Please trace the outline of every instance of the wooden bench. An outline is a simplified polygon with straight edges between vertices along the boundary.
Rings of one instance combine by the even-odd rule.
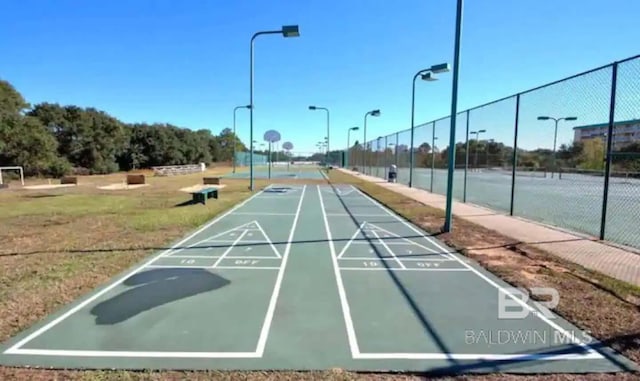
[[[61,178],[60,183],[61,184],[71,184],[78,185],[78,181],[77,177],[73,176],[65,176]]]
[[[210,188],[205,188],[198,191],[191,192],[192,196],[192,199],[194,203],[199,203],[206,204],[206,200],[213,197],[213,198],[217,199],[218,197],[218,188],[208,187]]]
[[[146,183],[145,178],[145,176],[141,174],[128,174],[126,178],[126,184],[129,185],[141,185]]]
[[[220,185],[221,183],[221,179],[218,177],[204,177],[203,180],[203,184],[206,185]]]

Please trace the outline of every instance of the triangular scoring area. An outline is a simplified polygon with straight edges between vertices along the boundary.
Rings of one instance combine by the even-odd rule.
[[[414,260],[425,259],[444,260],[449,258],[436,250],[432,249],[373,224],[365,222],[363,222],[343,248],[339,252],[338,259],[362,259],[383,258],[416,259]]]
[[[223,253],[230,254],[232,250],[235,254],[239,252],[248,255],[247,253],[253,251],[250,255],[268,258],[281,258],[281,255],[261,226],[256,220],[250,222],[216,234],[210,237],[171,252],[170,255],[183,251],[188,250],[193,253],[194,251],[205,251],[207,255],[217,256]]]
[[[322,187],[321,191],[328,194],[336,195],[342,197],[342,196],[346,196],[353,193],[355,188],[351,187],[345,187],[335,186],[333,187]]]
[[[249,257],[272,258],[282,258],[280,253],[259,223],[259,221],[253,221],[216,235],[207,240],[207,244],[214,245],[221,243],[228,246],[229,249],[226,255],[229,257]]]

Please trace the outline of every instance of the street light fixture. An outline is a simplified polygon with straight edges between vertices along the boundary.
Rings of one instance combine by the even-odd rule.
[[[327,121],[327,135],[325,138],[327,142],[327,154],[325,159],[327,166],[328,164],[329,146],[330,126],[330,114],[329,109],[312,105],[308,106],[309,110],[322,110],[326,111]]]
[[[538,116],[537,119],[543,121],[550,120],[554,120],[555,124],[554,140],[553,149],[553,169],[551,172],[551,178],[555,177],[554,176],[554,172],[556,169],[556,146],[557,136],[558,122],[562,120],[569,121],[574,121],[578,119],[577,117],[572,116],[568,117],[556,118],[548,116]]]
[[[253,160],[253,111],[254,107],[253,100],[253,82],[254,72],[253,68],[254,56],[253,49],[254,51],[254,41],[259,35],[274,34],[282,34],[283,38],[294,37],[298,37],[300,34],[298,25],[287,25],[278,30],[264,31],[256,32],[252,37],[250,41],[250,101],[249,105],[250,115],[250,141],[252,142],[252,146],[250,150],[250,190],[254,191]]]
[[[362,173],[364,173],[364,171],[366,164],[366,148],[367,140],[366,142],[367,121],[367,116],[371,115],[372,116],[377,117],[381,115],[381,113],[379,109],[375,109],[367,112],[364,117],[364,132],[363,143],[364,145],[362,162],[363,164]]]
[[[246,109],[250,109],[250,108],[249,104],[244,106],[237,106],[234,108],[233,115],[233,131],[234,135],[233,152],[233,173],[236,173],[236,136],[237,138],[236,131],[236,112],[237,110],[245,108]]]
[[[415,116],[415,86],[417,78],[420,77],[422,80],[432,82],[439,78],[434,74],[448,72],[449,70],[449,63],[441,63],[443,64],[432,65],[430,68],[421,70],[416,73],[413,78],[412,85],[411,117],[410,157],[409,185],[411,188],[413,183],[414,153],[414,134],[415,124],[414,120]]]

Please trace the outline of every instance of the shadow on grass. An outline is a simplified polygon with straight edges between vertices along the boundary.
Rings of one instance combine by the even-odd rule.
[[[194,205],[199,204],[202,204],[197,202],[192,199],[174,205],[174,207],[182,207]]]
[[[34,199],[47,198],[60,197],[64,195],[62,194],[33,194],[31,195],[24,195],[21,197],[25,198]]]
[[[126,286],[132,287],[111,298],[100,303],[91,309],[91,314],[95,316],[96,325],[110,325],[120,323],[151,309],[189,297],[222,288],[230,284],[230,281],[218,275],[209,272],[203,269],[175,268],[168,269],[153,269],[134,274],[122,282]]]

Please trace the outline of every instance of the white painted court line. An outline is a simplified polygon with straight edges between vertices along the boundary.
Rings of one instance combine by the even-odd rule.
[[[338,260],[327,217],[325,211],[325,206],[320,186],[317,185],[317,190],[320,200],[320,204],[322,212],[327,238],[329,242],[329,246],[335,275],[337,284],[339,297],[345,322],[347,333],[350,350],[353,358],[360,353],[353,322],[351,318],[350,308],[347,300],[343,282],[339,267]]]
[[[13,345],[4,352],[6,354],[25,354],[24,350],[19,348],[50,329],[98,298],[113,289],[157,259],[167,254],[172,249],[167,249],[143,264],[130,271],[116,281],[96,293],[58,317],[30,334]],[[180,246],[200,233],[243,206],[256,197],[261,194],[265,190],[261,190],[244,201],[238,204],[217,217],[174,245],[173,247]],[[113,356],[111,351],[64,351],[63,356],[82,356],[83,353],[92,352],[91,356],[100,356],[100,352],[103,356]],[[55,351],[36,349],[30,349],[28,354],[39,355],[57,355]],[[246,355],[250,355],[249,357],[256,357],[256,353],[237,352],[234,357],[248,357]],[[149,353],[158,353],[156,352],[135,352],[140,354]],[[190,352],[183,352],[185,358]],[[227,353],[226,355],[230,356],[234,353]],[[115,352],[118,353],[131,353],[129,352]],[[197,354],[199,352],[191,352]],[[141,357],[146,357],[142,354]],[[216,352],[211,353],[220,354]]]
[[[445,258],[449,258],[448,252],[442,253],[420,244],[419,243],[406,238],[401,236],[386,229],[380,227],[369,222],[368,225],[374,228],[374,233],[376,233],[375,230],[379,230],[389,235],[393,239],[400,239],[406,242],[406,244],[417,246],[427,251],[441,256]],[[420,236],[423,237],[423,235]]]
[[[301,208],[306,190],[306,184],[303,188],[299,198],[295,216],[293,221],[287,243],[282,259],[281,265],[278,272],[272,296],[269,303],[263,326],[261,330],[256,351],[261,357],[264,353],[269,332],[273,317],[282,282],[291,248],[292,241],[297,225],[300,214]]]
[[[235,242],[235,240],[223,240],[217,241],[216,238],[230,233],[237,230],[242,230],[245,226],[250,225],[258,221],[251,221],[251,222],[240,225],[224,231],[216,234],[214,236],[208,237],[188,246],[170,250],[170,251],[165,254],[160,255],[157,259],[164,256],[170,256],[173,254],[189,249],[196,247],[201,244],[206,243],[212,243],[221,242],[225,243],[230,242]],[[251,230],[253,229],[243,229],[245,230]]]
[[[171,258],[190,259],[215,259],[219,257],[219,255],[206,256],[204,255],[177,255],[173,256],[168,256],[163,258]],[[153,267],[153,265],[150,265],[146,267]]]
[[[454,254],[450,257],[457,261],[476,275],[512,299],[521,306],[531,312],[557,331],[563,334],[570,342],[583,348],[594,356],[598,356],[593,358],[605,358],[602,354],[598,353],[594,348],[578,339],[572,334],[540,313],[533,307],[527,304],[507,290],[468,264],[458,258]],[[365,194],[355,187],[352,186],[358,193],[379,207],[391,216],[405,225],[418,234],[422,234],[419,230],[369,196]],[[448,251],[435,240],[428,236],[423,237],[436,247],[446,252]],[[579,357],[579,359],[585,359],[586,354]]]
[[[350,245],[354,240],[356,236],[360,233],[362,233],[364,237],[364,233],[361,229],[365,226],[366,222],[362,222],[350,239],[340,252],[337,257],[339,259],[342,257],[349,247]]]
[[[405,268],[401,268],[373,267],[369,268],[365,267],[341,267],[340,270],[345,271],[429,271],[452,272],[469,272],[469,269],[461,268],[409,268],[403,267]]]
[[[216,261],[211,267],[211,268],[215,268],[226,256],[247,233],[249,231],[245,230],[239,235],[236,239],[223,253]]]
[[[212,267],[209,265],[183,265],[178,264],[174,265],[149,265],[144,268],[176,268],[181,269],[183,268],[188,269],[209,269]]]
[[[355,240],[350,244],[353,245],[367,245],[371,246],[373,244],[368,241],[364,240]],[[404,242],[397,242],[391,241],[387,242],[385,241],[386,244],[390,246],[405,246],[409,245],[408,243]],[[421,254],[424,255],[435,255],[435,253],[431,254]],[[416,243],[412,246],[420,246],[420,245]],[[376,242],[372,243],[375,244],[375,243]]]
[[[381,257],[383,258],[377,257],[349,257],[347,258],[339,258],[340,261],[355,260],[373,261],[377,260],[390,261],[395,261],[395,259],[391,257]],[[430,258],[401,258],[402,261],[413,261],[417,262],[421,261],[430,262],[435,262],[442,263],[455,261],[452,259]]]
[[[388,217],[388,215],[384,214],[357,214],[337,213],[327,213],[328,218],[329,217]]]
[[[532,361],[551,360],[555,361],[562,360],[576,360],[599,359],[604,357],[598,353],[589,352],[584,354],[467,354],[445,353],[359,353],[353,359],[396,359],[427,360],[474,360],[497,361]]]
[[[258,222],[256,222],[257,225],[259,229],[275,254],[276,254],[277,258],[282,258],[282,256],[276,248],[264,230]],[[288,245],[290,245],[291,237],[289,239]],[[299,217],[296,215],[295,220]]]
[[[279,267],[256,266],[219,266],[215,268],[218,269],[226,269],[247,270],[278,270],[281,268]]]
[[[24,355],[55,356],[74,357],[115,357],[138,358],[258,358],[263,357],[259,354],[254,352],[154,352],[120,351],[105,351],[83,350],[56,350],[34,349],[14,349],[9,354]]]
[[[263,256],[227,256],[226,259],[262,259],[271,260],[282,259],[280,258]]]
[[[406,266],[397,258],[395,254],[380,238],[377,232],[375,231],[373,231],[373,233],[378,240],[378,242],[382,244],[383,246],[387,251],[395,260],[400,266],[402,269],[406,269]]]
[[[238,212],[233,214],[238,215],[251,215],[270,216],[295,216],[295,213],[285,213],[265,212]]]

